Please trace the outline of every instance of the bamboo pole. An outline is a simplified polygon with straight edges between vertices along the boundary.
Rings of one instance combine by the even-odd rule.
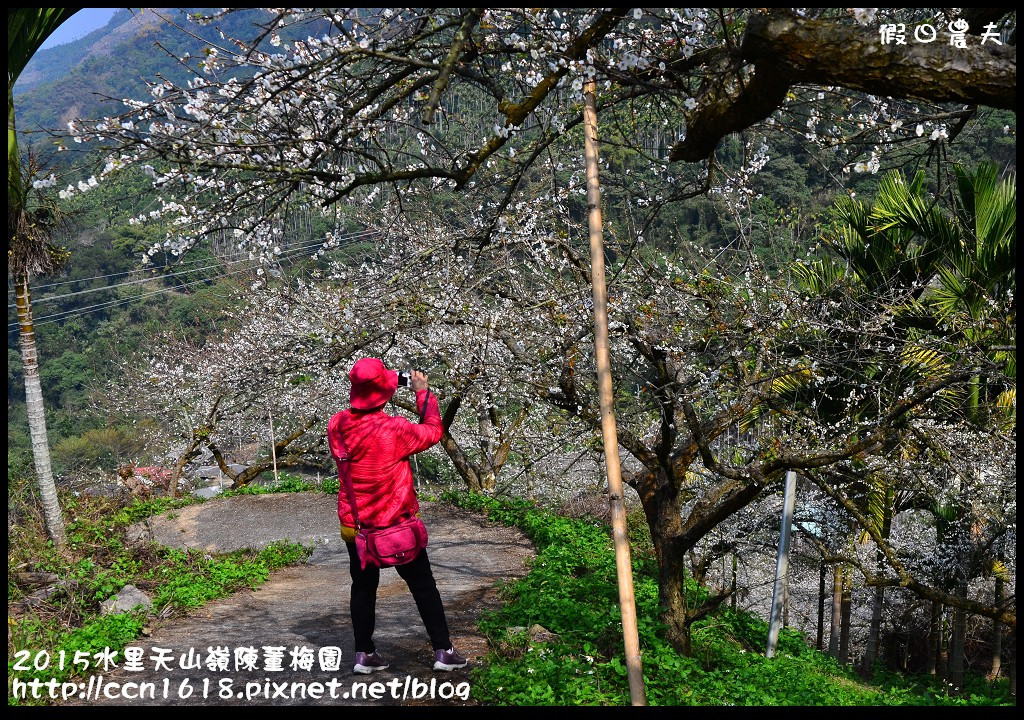
[[[646,702],[639,645],[629,543],[626,531],[626,521],[614,409],[607,314],[607,299],[598,172],[597,128],[595,94],[595,81],[591,79],[584,84],[585,147],[591,266],[591,280],[593,295],[595,345],[603,440],[610,497],[610,506],[617,571],[620,608],[623,628],[626,664],[632,705],[644,706]]]

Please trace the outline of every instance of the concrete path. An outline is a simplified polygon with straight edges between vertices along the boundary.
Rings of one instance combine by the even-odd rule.
[[[318,493],[233,496],[165,513],[135,527],[132,534],[168,545],[224,552],[244,547],[261,547],[283,538],[317,546],[307,563],[274,572],[266,584],[210,603],[186,616],[153,623],[150,635],[133,643],[143,649],[142,672],[129,672],[122,666],[103,675],[103,687],[89,687],[90,698],[69,700],[71,705],[239,705],[475,705],[469,674],[488,649],[475,627],[483,609],[497,607],[496,583],[523,575],[533,546],[516,530],[493,524],[476,514],[431,503],[422,503],[421,513],[430,535],[428,550],[456,648],[471,661],[467,669],[448,673],[432,671],[432,650],[408,588],[393,569],[382,570],[374,638],[379,651],[390,661],[390,669],[369,676],[352,674],[353,638],[350,624],[348,557],[339,535],[334,496]],[[332,646],[341,648],[340,669],[321,670],[319,650]],[[236,667],[236,652],[255,647],[255,668]],[[281,671],[273,670],[275,648],[282,648]],[[226,665],[216,663],[218,648],[227,648]],[[160,654],[168,659],[164,668],[153,669]],[[141,689],[145,699],[125,700]]]

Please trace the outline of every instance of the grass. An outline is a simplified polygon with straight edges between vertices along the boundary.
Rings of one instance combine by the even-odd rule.
[[[622,636],[614,558],[608,527],[584,520],[561,517],[525,500],[503,500],[450,491],[441,497],[449,503],[485,513],[493,520],[522,529],[539,550],[526,577],[502,586],[503,608],[484,617],[479,624],[493,649],[484,667],[474,671],[474,696],[489,705],[629,705],[627,670],[621,659]],[[725,609],[693,625],[693,655],[685,658],[666,642],[656,619],[658,593],[654,565],[640,517],[633,517],[629,531],[634,541],[634,583],[646,695],[649,705],[739,706],[1002,705],[1015,705],[1005,680],[994,683],[974,677],[960,696],[947,696],[929,676],[906,677],[893,673],[881,673],[868,685],[852,669],[809,647],[801,634],[785,628],[780,635],[776,658],[763,657],[769,627],[764,620],[747,612]],[[510,628],[529,628],[536,623],[559,636],[555,642],[530,643],[526,631],[510,632]],[[689,586],[690,594],[703,589]]]
[[[10,691],[13,678],[25,681],[57,679],[58,683],[81,677],[82,667],[70,661],[76,657],[90,657],[106,648],[119,652],[139,636],[153,615],[170,617],[245,588],[253,588],[267,581],[272,570],[305,560],[312,549],[295,543],[276,543],[262,549],[212,555],[202,551],[174,549],[148,542],[130,542],[125,534],[130,525],[154,514],[168,513],[203,500],[195,498],[133,500],[126,503],[110,498],[61,497],[69,544],[59,553],[46,537],[42,521],[31,503],[20,502],[9,490],[8,567],[9,642],[8,647],[8,705],[37,704],[41,701],[17,701]],[[152,610],[102,615],[99,604],[128,584],[132,584],[146,592],[153,600]],[[9,609],[22,603],[34,588],[23,583],[19,573],[27,571],[56,575],[58,591],[43,602],[13,615]],[[281,492],[313,488],[295,478],[290,478],[276,487],[230,493]],[[44,664],[42,652],[48,653],[49,664]],[[67,661],[59,668],[61,652]]]

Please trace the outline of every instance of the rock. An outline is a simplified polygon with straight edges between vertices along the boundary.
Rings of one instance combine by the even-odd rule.
[[[152,606],[152,600],[143,592],[133,585],[130,584],[123,587],[121,591],[116,595],[101,603],[101,611],[103,615],[127,612],[140,605],[149,610]]]
[[[148,479],[141,476],[133,476],[125,478],[121,478],[122,485],[127,488],[132,495],[136,497],[147,498],[152,496],[152,488],[151,483]]]
[[[131,525],[126,531],[125,539],[129,546],[152,541],[153,537],[153,533],[148,520],[145,520]]]
[[[9,614],[12,610],[16,614],[23,612],[30,608],[40,606],[50,601],[50,599],[60,591],[65,591],[78,587],[78,582],[71,580],[60,580],[49,586],[38,589],[23,598],[19,601],[9,605]]]
[[[193,496],[209,499],[223,492],[223,490],[230,487],[230,480],[228,483],[223,486],[216,484],[209,486],[198,488],[192,492]]]
[[[531,642],[537,643],[541,643],[557,641],[559,636],[538,624],[533,624],[529,630],[529,635]]]
[[[15,576],[17,583],[23,585],[47,585],[56,583],[59,579],[58,575],[54,573],[44,572],[16,572]]]
[[[22,600],[22,604],[27,607],[33,607],[38,606],[46,602],[61,589],[59,585],[52,585],[36,591],[27,596]]]

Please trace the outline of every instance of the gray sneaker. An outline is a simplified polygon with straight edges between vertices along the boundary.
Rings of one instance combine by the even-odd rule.
[[[447,671],[463,668],[468,664],[467,660],[458,653],[453,647],[447,650],[435,650],[435,659],[433,667],[434,670]]]
[[[353,673],[364,674],[368,674],[387,669],[390,665],[376,652],[369,654],[362,652],[355,652],[355,664],[353,668]]]

